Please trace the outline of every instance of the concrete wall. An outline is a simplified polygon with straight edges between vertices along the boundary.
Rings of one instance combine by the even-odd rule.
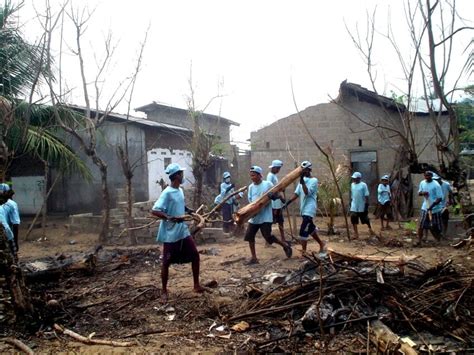
[[[193,129],[193,122],[188,116],[188,112],[185,110],[168,107],[158,107],[154,110],[147,113],[147,118],[154,121],[170,124]],[[220,120],[214,116],[203,115],[200,119],[200,122],[202,129],[211,134],[218,136],[220,142],[225,143],[230,146],[230,126],[228,122],[223,120]]]
[[[93,180],[89,183],[77,174],[63,178],[54,190],[50,197],[49,212],[60,212],[70,214],[89,212],[100,213],[102,206],[101,181],[99,169],[92,163],[91,159],[84,154],[77,141],[71,139],[70,143],[86,163],[93,175]],[[108,183],[112,207],[115,207],[116,195],[116,189],[124,187],[125,181],[116,151],[117,145],[124,145],[124,124],[106,121],[98,136],[97,148],[98,154],[108,165]],[[129,147],[129,156],[132,163],[138,163],[134,173],[133,181],[134,197],[135,201],[148,201],[148,177],[146,160],[145,137],[143,126],[133,125],[128,125]],[[55,179],[54,173],[50,181]]]

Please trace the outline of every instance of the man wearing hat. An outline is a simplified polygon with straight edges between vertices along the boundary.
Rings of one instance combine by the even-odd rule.
[[[375,234],[371,227],[370,220],[368,216],[369,198],[369,191],[366,183],[362,182],[362,174],[359,172],[354,172],[351,177],[352,178],[351,189],[351,204],[350,208],[351,222],[353,226],[354,234],[354,239],[359,239],[358,229],[359,219],[361,224],[367,224],[369,229],[370,236],[374,236]]]
[[[445,238],[447,237],[446,233],[447,231],[449,219],[449,213],[448,206],[455,204],[452,187],[449,182],[443,179],[435,173],[433,173],[433,180],[437,181],[440,185],[443,193],[441,204],[442,208],[441,213],[441,217],[443,226],[442,231]]]
[[[16,251],[14,237],[13,233],[8,223],[8,219],[6,209],[5,211],[4,205],[8,200],[9,197],[6,190],[6,187],[10,187],[6,184],[0,184],[0,224],[2,225],[7,238],[8,244],[13,255]]]
[[[232,218],[233,210],[234,205],[239,197],[241,196],[237,195],[230,198],[222,205],[221,210],[223,221],[223,232],[228,233],[232,232],[234,225]],[[232,193],[234,193],[234,189],[235,185],[231,181],[231,176],[230,172],[223,172],[223,181],[220,186],[220,194],[216,197],[215,202],[219,203]]]
[[[381,178],[381,182],[378,186],[377,191],[377,195],[378,203],[376,216],[381,219],[381,230],[392,229],[389,225],[390,220],[394,217],[392,216],[391,197],[391,191],[389,183],[389,176],[384,174]],[[386,225],[384,227],[384,220],[386,221]]]
[[[283,243],[288,244],[285,238],[284,231],[284,219],[282,209],[283,205],[283,201],[281,197],[272,201],[273,224],[278,224],[281,240]],[[278,184],[278,179],[277,175],[280,171],[284,163],[280,160],[273,160],[271,165],[269,167],[270,171],[267,175],[266,180],[270,182],[274,185]]]
[[[245,264],[249,265],[258,263],[255,246],[255,236],[259,230],[266,241],[270,244],[277,243],[282,247],[287,257],[290,258],[292,254],[292,248],[286,243],[284,243],[271,234],[273,219],[271,202],[269,203],[259,211],[259,213],[252,217],[249,221],[244,240],[248,242],[251,254],[251,259]],[[252,182],[249,186],[248,191],[248,201],[253,202],[262,196],[268,193],[273,186],[271,182],[262,179],[262,175],[263,171],[261,167],[257,166],[252,166],[250,169],[249,175]],[[269,196],[272,200],[279,197],[277,194]]]
[[[13,233],[15,246],[17,253],[19,249],[18,239],[18,235],[20,222],[20,217],[19,213],[18,204],[12,199],[14,192],[12,188],[6,183],[0,184],[0,189],[5,195],[8,199],[6,203],[2,207],[4,208],[8,224]]]
[[[429,229],[436,240],[440,240],[442,228],[441,212],[443,208],[441,203],[443,195],[441,187],[438,182],[433,180],[433,171],[427,171],[423,174],[425,179],[420,182],[419,186],[418,195],[425,197],[421,209],[421,210],[418,228],[418,241],[414,246],[421,246],[424,230]]]
[[[316,217],[317,209],[318,178],[311,176],[312,167],[312,163],[308,161],[304,161],[301,163],[302,171],[299,184],[298,184],[294,194],[284,205],[285,208],[291,203],[298,198],[300,199],[300,212],[302,219],[299,234],[301,242],[303,255],[306,251],[307,243],[310,235],[320,245],[320,253],[326,253],[326,243],[320,239],[317,233],[317,228],[312,219]]]
[[[165,171],[171,182],[170,186],[166,187],[152,208],[152,214],[162,219],[157,236],[157,241],[163,244],[163,257],[161,270],[162,286],[161,301],[166,302],[168,298],[168,292],[167,287],[169,271],[169,266],[174,263],[192,263],[192,268],[194,291],[198,293],[204,292],[204,289],[199,282],[200,258],[193,238],[190,234],[188,227],[184,221],[183,214],[193,212],[185,206],[185,200],[183,190],[180,186],[183,182],[184,176],[183,172],[185,169],[178,164],[173,163],[168,165]]]

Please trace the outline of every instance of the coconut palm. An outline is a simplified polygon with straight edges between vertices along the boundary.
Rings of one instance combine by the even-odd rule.
[[[0,8],[0,181],[4,181],[8,165],[15,156],[21,154],[29,154],[48,162],[63,172],[77,171],[87,178],[91,176],[90,172],[84,163],[61,138],[62,132],[56,128],[54,110],[47,105],[31,104],[21,98],[32,92],[40,81],[44,72],[43,57],[43,52],[40,46],[27,43],[23,38],[15,20],[14,15],[22,5],[14,5],[8,0]],[[76,124],[79,117],[63,110],[64,115],[73,119]]]

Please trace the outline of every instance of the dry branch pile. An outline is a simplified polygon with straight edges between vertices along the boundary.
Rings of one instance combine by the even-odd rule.
[[[290,319],[291,331],[282,331],[285,335],[258,345],[262,346],[277,340],[283,340],[315,332],[323,339],[326,332],[333,333],[347,329],[364,332],[369,320],[381,319],[398,334],[417,336],[421,330],[431,332],[437,335],[448,335],[466,346],[473,341],[474,321],[472,317],[472,305],[474,301],[473,285],[474,273],[459,275],[449,260],[433,268],[427,269],[413,257],[387,258],[382,262],[373,261],[374,257],[355,257],[331,252],[328,259],[321,259],[317,255],[307,256],[307,260],[299,271],[289,274],[282,283],[268,290],[260,289],[254,285],[247,289],[248,301],[234,314],[227,321],[232,322],[245,320],[250,323],[263,321],[280,324],[282,319]],[[420,342],[425,342],[421,336]]]

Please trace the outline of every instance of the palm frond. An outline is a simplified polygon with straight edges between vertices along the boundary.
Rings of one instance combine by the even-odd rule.
[[[89,169],[83,160],[67,145],[49,131],[45,130],[40,127],[29,126],[27,135],[23,150],[26,153],[34,154],[58,168],[63,174],[70,174],[74,172],[79,173],[82,177],[88,181],[92,181],[92,175]]]

